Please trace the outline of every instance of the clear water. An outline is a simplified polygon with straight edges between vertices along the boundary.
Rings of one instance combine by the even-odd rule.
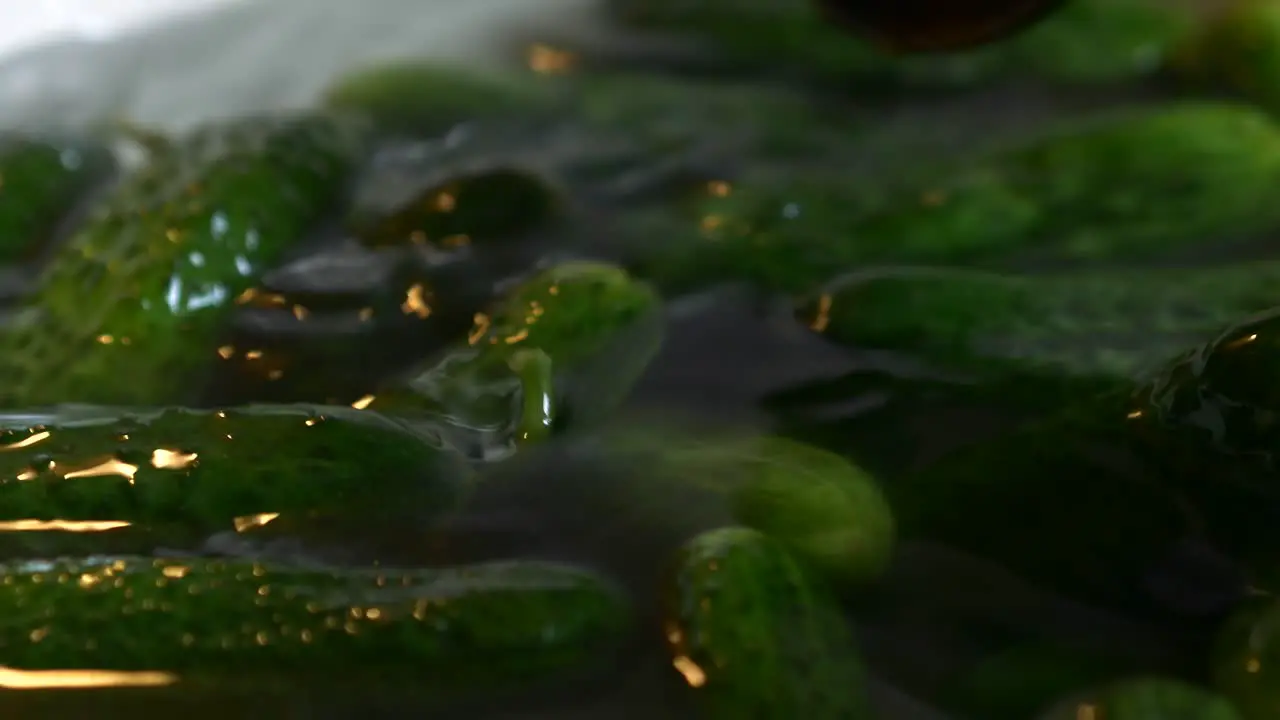
[[[267,0],[248,2],[103,41],[72,41],[24,51],[0,62],[0,126],[78,129],[117,118],[177,132],[206,120],[310,106],[329,83],[353,68],[398,58],[421,58],[500,74],[524,67],[533,41],[576,47],[654,73],[671,71],[697,50],[673,38],[627,34],[605,23],[597,0]],[[859,639],[870,669],[873,706],[882,720],[964,720],[931,708],[931,695],[1009,634],[1092,641],[1137,649],[1149,671],[1181,673],[1187,656],[1200,648],[1200,628],[1171,629],[1152,619],[1119,616],[1034,588],[991,564],[937,547],[904,547],[873,609],[859,608]],[[663,351],[641,380],[628,409],[638,417],[674,417],[695,427],[769,428],[775,419],[760,407],[760,397],[861,369],[883,368],[908,377],[917,369],[903,358],[837,348],[796,322],[785,300],[730,286],[672,299],[667,307],[668,331]],[[684,687],[651,647],[639,646],[590,677],[529,693],[429,711],[357,689],[348,695],[309,688],[282,700],[217,696],[209,701],[177,700],[171,711],[195,715],[276,718],[414,717],[539,719],[692,717]],[[1001,140],[1042,124],[1105,108],[1138,106],[1169,98],[1164,87],[1141,83],[1103,89],[1069,89],[1020,82],[967,93],[880,99],[861,108],[840,98],[835,107],[864,127],[863,155],[845,171],[850,177],[873,178],[902,159],[900,153],[935,157]],[[554,480],[573,488],[572,476],[594,471],[567,447],[552,444],[516,472],[546,483],[547,492],[488,498],[494,515],[474,517],[477,526],[502,528],[471,551],[480,556],[538,555],[602,565],[631,579],[647,577],[629,554],[641,540],[613,538],[583,507],[567,505]],[[960,444],[990,436],[1021,418],[998,409],[960,404],[913,408],[848,431],[892,446],[917,466]],[[569,188],[599,225],[577,229],[597,242],[543,236],[493,250],[483,258],[477,282],[488,286],[545,259],[579,253],[609,260],[625,249],[612,245],[606,229],[624,215],[614,197],[584,179]],[[345,373],[331,371],[321,389],[231,383],[214,393],[217,402],[291,400],[350,403],[362,395],[369,377],[440,348],[441,337],[405,335],[388,357],[381,349],[364,356]],[[361,527],[359,537],[298,551],[286,543],[270,550],[278,555],[412,562],[406,539]],[[285,318],[245,318],[240,331],[262,343],[300,331]],[[108,718],[162,713],[161,701],[118,696],[101,708]],[[815,411],[855,419],[883,404],[883,395],[869,393]],[[571,136],[538,150],[555,162],[594,156]],[[21,717],[59,717],[69,712],[55,695],[23,708]],[[966,614],[966,632],[933,620],[937,595],[946,594],[946,612]],[[338,264],[339,275],[377,278],[380,268]],[[233,554],[248,552],[231,537],[218,537],[208,547]],[[644,538],[646,554],[658,543],[674,544],[684,527],[675,527],[669,537]],[[682,520],[693,526],[715,524],[715,509]],[[294,282],[333,286],[312,273]],[[518,138],[511,144],[525,152],[539,142]],[[1197,588],[1176,587],[1168,595],[1194,595]]]

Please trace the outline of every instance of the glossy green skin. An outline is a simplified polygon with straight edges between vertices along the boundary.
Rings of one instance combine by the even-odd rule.
[[[105,181],[115,169],[114,159],[106,147],[92,144],[69,144],[38,138],[11,135],[0,137],[0,262],[25,262],[44,250],[67,213],[99,185]]]
[[[1066,702],[1040,716],[1037,720],[1078,720],[1084,707],[1092,708],[1094,720],[1245,720],[1227,699],[1193,686],[1176,681],[1153,678],[1136,678],[1111,685],[1076,701]]]
[[[976,374],[984,379],[1027,376],[1102,378],[1130,381],[1184,350],[1214,337],[1232,321],[1268,308],[1275,302],[1274,287],[1280,280],[1280,264],[1258,263],[1248,265],[1168,270],[1071,272],[1048,275],[1018,275],[959,269],[910,269],[869,273],[841,282],[803,305],[801,319],[834,341],[854,347],[893,350],[928,359],[944,368]]]
[[[755,531],[743,528],[726,528],[705,533],[691,540],[682,551],[670,590],[668,640],[677,665],[691,684],[703,716],[709,720],[804,717],[826,720],[861,720],[873,717],[862,692],[863,668],[842,612],[820,586],[809,579],[784,548]]]
[[[554,96],[548,83],[534,75],[517,78],[470,73],[453,67],[444,68],[435,64],[410,61],[371,66],[357,70],[339,79],[324,92],[323,105],[336,110],[360,112],[368,116],[385,132],[419,135],[431,135],[443,132],[463,121],[498,117],[512,113],[526,114],[547,108]]]
[[[483,564],[444,570],[314,570],[215,560],[102,559],[37,561],[3,567],[1,642],[6,648],[6,666],[20,670],[83,669],[168,672],[180,679],[241,678],[251,682],[303,673],[343,682],[342,676],[355,670],[375,679],[382,673],[430,685],[433,690],[469,689],[523,682],[581,664],[624,634],[631,619],[628,606],[616,590],[588,572],[565,566],[532,562]]]
[[[1076,0],[1040,24],[1009,39],[974,51],[922,58],[895,58],[821,20],[811,3],[804,0],[758,0],[747,6],[732,0],[613,0],[616,14],[625,22],[645,28],[672,30],[707,38],[733,62],[771,70],[781,65],[820,75],[856,79],[861,87],[965,87],[1003,79],[1031,77],[1061,83],[1105,83],[1141,77],[1158,69],[1163,53],[1180,38],[1192,19],[1182,11],[1163,3],[1140,0]]]
[[[443,251],[471,244],[521,238],[531,232],[545,228],[561,216],[564,209],[560,190],[538,174],[516,169],[494,169],[449,177],[448,181],[424,189],[402,206],[390,209],[362,207],[358,198],[347,222],[352,231],[367,247],[383,247],[410,244],[428,245]]]
[[[0,399],[5,407],[25,407],[64,402],[128,405],[172,404],[192,400],[194,374],[216,360],[216,343],[227,313],[239,295],[321,216],[345,185],[357,149],[356,132],[347,121],[322,115],[271,119],[254,118],[205,128],[182,140],[117,186],[52,260],[31,303],[30,321],[0,337],[0,369],[7,380]]]
[[[457,348],[409,379],[402,387],[379,394],[371,408],[410,416],[426,412],[523,441],[546,436],[555,420],[552,409],[564,396],[564,386],[576,387],[579,403],[570,396],[569,411],[577,419],[601,415],[620,403],[662,344],[661,301],[653,287],[630,277],[623,269],[605,263],[577,262],[560,264],[531,276],[497,301],[490,313],[479,316],[466,347]]]
[[[409,430],[383,417],[346,408],[287,406],[244,406],[224,411],[171,409],[148,412],[100,410],[95,415],[1,416],[0,446],[0,522],[21,520],[130,523],[118,536],[135,537],[139,545],[115,548],[136,553],[156,547],[156,540],[179,547],[192,546],[209,534],[235,528],[235,519],[265,513],[301,513],[340,510],[353,513],[387,513],[387,497],[399,498],[398,507],[433,508],[442,513],[455,507],[470,472],[432,436]],[[26,552],[62,553],[57,532],[28,539],[26,532],[0,532],[0,540],[10,544],[32,543]],[[92,541],[76,532],[60,538],[68,543]]]
[[[1004,265],[1017,260],[1118,262],[1153,258],[1202,247],[1207,238],[1242,237],[1280,226],[1280,211],[1272,199],[1280,180],[1280,130],[1261,110],[1233,104],[1188,102],[1083,121],[987,155],[874,185],[850,181],[845,175],[744,178],[723,194],[708,193],[681,234],[639,260],[644,275],[677,290],[724,280],[748,280],[770,289],[809,293],[834,277],[875,264]]]

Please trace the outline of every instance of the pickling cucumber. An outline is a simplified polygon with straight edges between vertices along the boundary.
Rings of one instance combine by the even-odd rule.
[[[668,240],[640,253],[636,261],[646,276],[679,290],[725,280],[747,280],[768,288],[805,293],[835,277],[873,264],[1008,265],[1022,261],[1129,261],[1160,258],[1234,237],[1242,238],[1280,226],[1280,208],[1272,200],[1280,180],[1280,128],[1260,109],[1230,103],[1184,102],[1151,109],[1126,111],[1062,125],[1041,136],[946,166],[870,183],[850,181],[846,173],[745,177],[731,183],[712,184]]]
[[[665,30],[693,36],[713,43],[734,67],[776,71],[779,66],[847,80],[843,88],[964,88],[1018,77],[1063,83],[1106,83],[1140,78],[1156,71],[1166,50],[1194,20],[1182,7],[1151,0],[1075,0],[1038,25],[1001,42],[990,43],[974,51],[904,57],[859,40],[823,18],[813,3],[793,0],[757,0],[748,5],[730,0],[617,0],[609,4],[621,20],[647,30]]]
[[[162,560],[100,557],[81,560],[31,561],[0,566],[0,642],[8,669],[22,671],[61,670],[140,671],[165,674],[173,683],[218,681],[266,685],[300,677],[351,685],[355,676],[435,693],[497,689],[570,669],[599,656],[629,628],[631,612],[622,594],[595,574],[565,565],[531,562],[498,562],[435,570],[307,569],[218,560]]]
[[[629,276],[622,268],[606,263],[581,261],[564,263],[539,271],[517,284],[495,302],[488,313],[478,314],[465,346],[455,348],[395,386],[378,395],[371,406],[376,410],[410,417],[425,413],[489,433],[498,446],[543,437],[563,419],[557,410],[563,400],[575,422],[589,424],[601,418],[622,401],[661,346],[664,327],[660,298],[652,287]]]
[[[228,310],[268,267],[324,213],[343,188],[359,146],[357,126],[337,117],[306,115],[241,120],[202,128],[157,153],[154,161],[116,186],[51,261],[23,324],[0,337],[0,366],[6,381],[0,396],[5,406],[20,407],[67,402],[130,405],[190,402],[200,389],[198,371],[217,360],[216,341]]]
[[[420,428],[413,432],[378,415],[342,408],[287,406],[246,406],[223,411],[175,409],[124,412],[108,409],[42,416],[0,415],[0,552],[22,541],[23,524],[59,522],[72,524],[113,523],[120,531],[101,549],[118,548],[133,530],[141,543],[153,531],[167,543],[197,543],[210,533],[235,528],[236,519],[265,514],[334,510],[352,514],[385,512],[389,506],[428,512],[452,509],[468,476],[464,463]],[[84,542],[82,535],[70,529],[67,543]],[[56,537],[37,533],[35,540],[49,543]]]
[[[1083,717],[1097,720],[1245,720],[1227,699],[1208,690],[1182,681],[1157,677],[1136,677],[1114,683],[1065,701],[1038,716],[1036,720],[1079,720]]]
[[[1187,348],[1209,340],[1235,319],[1266,309],[1276,302],[1274,287],[1280,279],[1280,264],[1267,263],[1198,269],[1153,269],[1136,272],[1085,271],[1043,275],[1014,275],[975,270],[909,268],[859,274],[829,288],[801,306],[800,319],[837,343],[862,348],[900,351],[953,370],[986,378],[1043,376],[1131,380]]]
[[[0,137],[0,261],[11,263],[26,261],[39,254],[60,224],[89,193],[108,178],[115,169],[115,160],[106,146],[90,143],[71,143],[50,139],[10,134]]]
[[[845,618],[820,585],[811,581],[783,548],[753,530],[733,527],[706,532],[690,541],[682,552],[671,590],[667,639],[676,670],[683,674],[708,720],[751,718],[800,718],[860,720],[872,717],[865,694],[863,668]]]

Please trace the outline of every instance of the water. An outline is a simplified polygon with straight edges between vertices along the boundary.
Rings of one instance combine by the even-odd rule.
[[[1226,94],[1218,89],[1188,91],[1159,72],[1074,85],[1021,74],[960,89],[884,88],[722,58],[683,36],[620,29],[608,20],[602,0],[367,0],[357,3],[280,0],[240,3],[110,38],[23,49],[0,61],[0,126],[84,132],[118,119],[176,134],[209,120],[310,107],[335,80],[355,69],[405,57],[532,84],[559,80],[529,75],[533,44],[573,49],[577,64],[567,78],[660,79],[686,90],[676,101],[641,83],[630,98],[567,92],[536,111],[463,123],[428,140],[394,138],[358,181],[374,200],[393,203],[411,189],[494,167],[551,179],[570,198],[564,215],[496,242],[372,252],[359,247],[330,216],[257,285],[289,301],[240,310],[223,336],[230,359],[187,403],[300,402],[384,409],[379,384],[458,342],[482,310],[537,268],[580,257],[642,266],[664,287],[662,345],[625,398],[609,398],[609,385],[643,354],[645,328],[575,369],[566,385],[569,434],[514,451],[508,427],[486,425],[492,404],[445,431],[434,421],[412,425],[486,462],[467,511],[445,522],[398,495],[372,519],[339,513],[281,520],[258,534],[227,530],[165,553],[264,558],[298,565],[447,566],[515,557],[568,562],[602,571],[621,586],[645,628],[663,614],[657,590],[680,546],[696,533],[733,523],[743,513],[721,492],[756,466],[709,463],[699,442],[745,437],[782,432],[848,455],[891,488],[967,446],[998,440],[1019,424],[1129,376],[1129,363],[1161,342],[1195,344],[1153,318],[1134,321],[1130,295],[1111,307],[1084,294],[1057,309],[1097,325],[1025,345],[994,330],[983,360],[1034,359],[1054,348],[1062,368],[1097,362],[1102,378],[1072,370],[991,391],[980,367],[947,368],[944,355],[833,342],[796,317],[796,299],[814,291],[758,267],[687,283],[635,260],[647,250],[683,239],[695,203],[737,197],[738,189],[818,180],[878,192],[907,167],[934,167],[1006,145],[1057,123]],[[1008,666],[980,689],[981,672],[1027,648],[1057,651],[1041,702],[1130,674],[1160,674],[1204,684],[1207,644],[1246,584],[1236,563],[1195,532],[1154,550],[1138,590],[1095,586],[1089,558],[1071,557],[1079,592],[1067,592],[1032,569],[915,536],[899,546],[878,582],[842,596],[867,668],[870,717],[886,720],[1015,720],[1019,679]],[[181,696],[116,693],[91,702],[109,718],[169,711],[268,718],[443,717],[447,718],[696,718],[687,675],[641,632],[599,658],[586,673],[439,706],[373,681],[289,682],[261,696],[215,689]],[[1135,265],[1185,267],[1267,255],[1275,222],[1252,222],[1264,210],[1242,201],[1215,204],[1207,235],[1138,259],[1033,251],[959,263],[1014,269],[1032,279],[1084,266],[1132,273]],[[1120,200],[1068,207],[1060,222],[1099,217],[1074,238],[1076,250],[1125,221],[1146,232],[1120,187]],[[1213,336],[1227,320],[1174,293],[1173,310],[1195,343]],[[82,713],[84,697],[54,693],[24,696],[23,717]],[[820,201],[803,197],[749,218],[786,229],[804,222]],[[805,108],[800,133],[752,119],[767,97],[784,109]],[[1171,208],[1198,192],[1193,173],[1177,166],[1156,199]],[[672,482],[664,474],[663,453],[681,447],[695,460],[695,483]],[[1145,476],[1123,452],[1085,470]],[[428,314],[403,294],[425,275],[436,292]],[[1002,495],[1007,515],[1053,516],[1032,494],[1023,508]],[[1021,197],[1011,189],[990,215],[1018,223]],[[6,298],[25,294],[31,279],[0,275]],[[1120,357],[1078,358],[1072,352],[1094,341]],[[800,654],[814,638],[797,631],[777,644]],[[947,205],[926,187],[918,216]],[[604,443],[620,438],[639,444],[630,455]],[[1049,534],[1027,521],[1028,546]],[[372,331],[361,315],[368,307],[378,311]],[[889,253],[888,265],[910,264],[912,258]]]

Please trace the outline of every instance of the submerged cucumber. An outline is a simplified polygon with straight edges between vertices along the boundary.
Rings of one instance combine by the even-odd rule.
[[[86,195],[113,172],[115,165],[112,155],[105,146],[90,144],[72,144],[32,137],[9,135],[0,137],[0,261],[9,263],[25,261],[38,254],[60,224]]]
[[[78,670],[146,671],[170,674],[173,681],[222,679],[230,683],[271,684],[273,677],[312,677],[351,685],[353,673],[374,681],[393,681],[434,692],[492,688],[522,682],[589,662],[627,629],[631,613],[619,592],[595,575],[572,567],[547,563],[489,563],[442,570],[300,569],[237,562],[98,558],[85,560],[34,561],[0,567],[0,646],[5,647],[5,667],[16,670]]]
[[[856,39],[820,15],[813,2],[802,0],[759,0],[746,4],[732,0],[616,0],[610,4],[624,21],[643,28],[676,31],[710,41],[732,61],[756,69],[775,70],[780,66],[857,80],[845,87],[863,88],[898,87],[966,87],[1009,78],[1029,78],[1068,83],[1104,83],[1128,80],[1151,74],[1158,66],[1164,52],[1193,20],[1184,8],[1155,0],[1074,0],[1051,17],[1012,38],[971,51],[929,56],[898,56]]]
[[[675,667],[693,689],[707,720],[750,718],[813,718],[817,720],[859,720],[872,717],[865,694],[863,669],[846,618],[818,584],[812,583],[784,549],[756,531],[742,528],[728,528],[704,533],[686,544],[675,577],[667,636]]]
[[[1154,677],[1137,677],[1109,685],[1076,699],[1065,701],[1036,718],[1039,720],[1080,720],[1085,717],[1094,720],[1244,720],[1227,699],[1202,688],[1177,680]]]
[[[380,411],[410,416],[425,412],[488,433],[499,446],[544,437],[561,418],[555,410],[563,399],[575,421],[590,425],[623,401],[661,345],[664,330],[661,300],[654,289],[612,264],[580,261],[559,264],[524,279],[496,302],[488,313],[477,315],[466,346],[452,350],[398,386],[378,395],[371,407]]]
[[[1014,275],[962,269],[907,269],[863,274],[838,284],[805,305],[800,316],[810,326],[838,343],[856,347],[902,351],[951,369],[977,374],[981,378],[1033,375],[1129,380],[1189,347],[1209,339],[1235,319],[1270,307],[1276,300],[1274,285],[1280,281],[1280,263],[1192,269],[1155,269],[1136,272],[1095,271],[1048,275]]]
[[[1157,258],[1232,236],[1245,236],[1280,226],[1280,208],[1272,199],[1280,180],[1280,130],[1263,111],[1248,106],[1211,102],[1190,102],[1096,118],[1063,126],[1046,136],[880,186],[849,181],[846,174],[745,178],[730,185],[718,184],[680,231],[638,261],[647,274],[666,285],[684,289],[726,279],[748,280],[770,288],[806,292],[834,277],[868,265],[893,263],[1006,265],[1019,259],[1111,261]]]
[[[27,323],[0,337],[0,362],[6,382],[0,397],[10,407],[70,402],[109,404],[160,404],[189,401],[199,389],[197,372],[216,360],[216,336],[231,305],[328,208],[343,187],[357,145],[351,125],[322,115],[270,119],[254,118],[204,128],[159,153],[155,161],[120,184],[54,258],[43,277]]]
[[[71,527],[101,523],[161,533],[166,542],[179,538],[193,544],[212,532],[233,529],[237,518],[262,514],[328,510],[387,513],[389,507],[427,511],[451,509],[468,475],[463,463],[420,430],[414,433],[382,417],[345,408],[248,406],[224,411],[175,409],[121,413],[106,409],[93,416],[0,416],[0,497],[0,531],[19,533],[27,521],[69,523]]]

